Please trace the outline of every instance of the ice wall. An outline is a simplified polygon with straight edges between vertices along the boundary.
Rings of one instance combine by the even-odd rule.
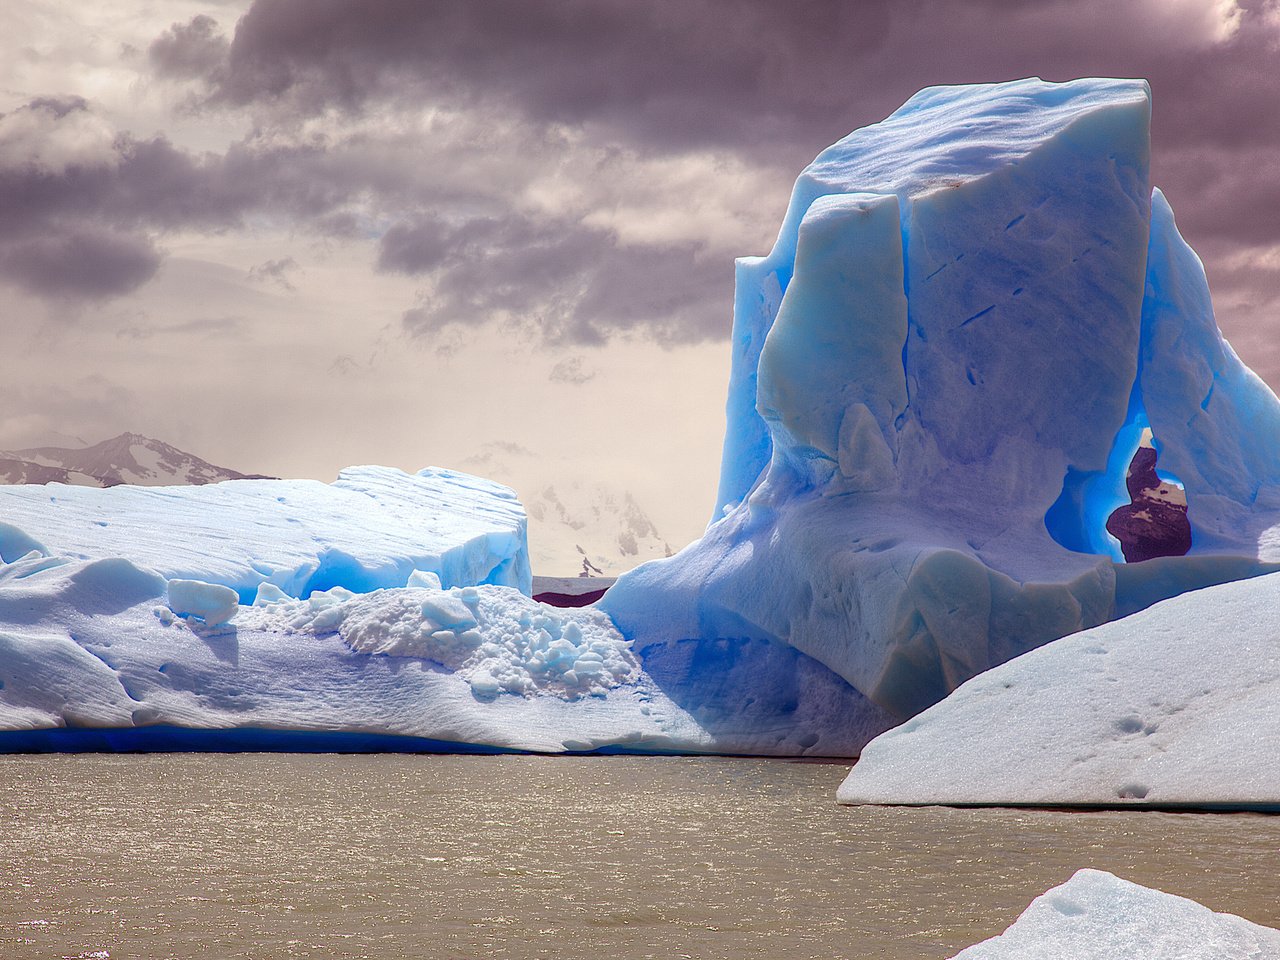
[[[648,643],[749,638],[790,645],[827,666],[888,715],[905,720],[975,674],[1027,650],[1193,587],[1263,572],[1272,552],[1280,407],[1272,393],[1236,359],[1217,331],[1198,260],[1177,234],[1163,197],[1152,193],[1148,173],[1150,94],[1144,81],[1092,79],[1056,84],[1036,80],[923,90],[884,122],[859,130],[822,153],[799,177],[775,249],[765,258],[740,261],[724,459],[715,520],[704,538],[671,560],[651,563],[622,578],[602,602],[627,635]],[[1193,535],[1193,555],[1124,568],[1104,521],[1126,495],[1125,470],[1148,423],[1154,430],[1161,466],[1186,484]]]
[[[415,570],[437,574],[445,586],[491,583],[531,591],[525,512],[511,489],[483,478],[431,467],[413,475],[391,467],[363,466],[344,469],[332,485],[308,480],[239,480],[201,486],[88,488],[61,484],[0,486],[0,560],[9,564],[34,549],[43,555],[88,560],[122,557],[166,577],[221,585],[235,590],[242,603],[253,603],[260,583],[268,583],[297,598],[338,585],[359,592],[404,585]]]

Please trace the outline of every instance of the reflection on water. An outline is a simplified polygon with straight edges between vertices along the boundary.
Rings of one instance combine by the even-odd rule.
[[[1280,926],[1280,817],[1122,812],[1088,813],[837,807],[833,796],[845,766],[725,758],[189,755],[0,757],[0,956],[148,958],[600,958],[943,958],[1006,927],[1032,898],[1083,866],[1096,867],[1273,926]]]

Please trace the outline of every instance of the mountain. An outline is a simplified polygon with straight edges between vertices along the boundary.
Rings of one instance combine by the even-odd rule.
[[[575,464],[541,456],[515,442],[496,441],[484,444],[475,455],[463,461],[462,466],[514,487],[525,506],[529,520],[529,550],[535,573],[563,577],[615,576],[649,560],[670,556],[675,552],[631,491],[605,482],[582,479]]]
[[[58,482],[81,486],[108,487],[124,484],[150,486],[173,485],[199,485],[233,479],[262,479],[262,475],[246,474],[215,465],[160,441],[137,434],[126,433],[94,445],[79,448],[45,447],[0,451],[0,483],[13,484]]]

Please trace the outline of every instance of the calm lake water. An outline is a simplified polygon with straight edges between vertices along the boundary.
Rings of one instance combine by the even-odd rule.
[[[1280,816],[848,808],[833,803],[844,765],[726,759],[172,754],[0,756],[0,957],[220,958],[608,958],[944,958],[1005,928],[1035,896],[1085,865],[1096,867],[1273,926],[1280,926]]]

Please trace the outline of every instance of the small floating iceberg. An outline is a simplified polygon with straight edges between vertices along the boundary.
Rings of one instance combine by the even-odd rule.
[[[1257,925],[1234,915],[1214,912],[1200,903],[1135,884],[1103,871],[1082,868],[1068,881],[1035,899],[1017,921],[1001,935],[963,950],[951,960],[1134,960],[1140,958],[1179,960],[1275,960],[1280,957],[1280,930]]]

